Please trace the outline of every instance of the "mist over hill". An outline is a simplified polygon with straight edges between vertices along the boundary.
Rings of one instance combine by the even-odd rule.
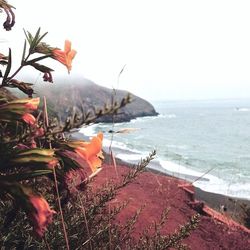
[[[76,111],[83,109],[87,111],[89,110],[93,110],[94,107],[99,108],[103,108],[105,104],[111,104],[113,98],[119,102],[129,93],[123,90],[114,90],[98,85],[87,79],[78,77],[80,78],[60,79],[56,80],[56,83],[48,85],[49,84],[41,84],[35,85],[35,91],[40,96],[46,96],[50,110],[63,121],[71,113],[73,107]],[[137,96],[130,93],[131,94],[132,102],[120,110],[118,114],[114,118],[114,122],[122,122],[129,121],[137,117],[150,116],[154,116],[158,114],[149,102]],[[104,116],[98,119],[98,122],[113,122],[113,117],[109,115],[108,116]]]

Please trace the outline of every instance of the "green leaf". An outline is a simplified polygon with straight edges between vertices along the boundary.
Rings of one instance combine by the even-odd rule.
[[[41,163],[45,164],[49,163],[54,160],[57,160],[57,158],[49,156],[32,155],[28,156],[25,156],[16,158],[11,160],[12,163],[29,164],[37,163]]]
[[[32,41],[31,46],[33,50],[37,45],[38,44],[37,41],[39,38],[41,28],[39,27],[37,31],[33,40]]]
[[[25,39],[24,45],[22,57],[21,64],[23,64],[25,59],[26,50],[26,46],[27,46],[26,40]]]
[[[25,156],[35,154],[45,156],[53,156],[54,154],[54,150],[52,149],[41,149],[37,148],[35,149],[31,149],[25,150],[18,154],[20,156]]]
[[[12,56],[11,49],[9,48],[8,63],[5,73],[3,79],[3,80],[2,82],[3,86],[6,81],[11,69],[12,60]]]
[[[27,40],[29,44],[30,45],[31,45],[33,38],[33,37],[30,32],[27,31],[27,32],[24,30],[25,35]]]
[[[25,32],[25,34],[26,38],[30,45],[30,49],[29,50],[30,54],[35,53],[35,49],[46,35],[49,33],[47,32],[46,32],[42,35],[40,35],[41,28],[39,27],[34,37],[32,36],[30,32],[23,31]]]
[[[29,65],[32,66],[39,71],[45,73],[49,72],[54,71],[54,70],[46,66],[36,63],[33,63]]]
[[[37,46],[41,41],[48,33],[49,32],[45,32],[37,41]]]
[[[24,104],[28,103],[33,99],[27,98],[24,98],[20,99],[16,99],[9,102],[11,104]]]
[[[29,38],[27,32],[23,29],[26,39],[29,43],[30,44]]]
[[[55,157],[54,156],[54,150],[52,149],[42,149],[36,148],[38,149],[32,149],[24,150],[13,156],[10,160],[10,164],[24,164],[29,166],[32,165],[32,167],[39,167],[36,165],[33,164],[39,164],[37,165],[44,164],[48,164],[54,161],[58,161],[59,160]]]
[[[45,55],[40,57],[27,61],[26,64],[31,65],[36,62],[47,58],[52,57],[49,55]]]

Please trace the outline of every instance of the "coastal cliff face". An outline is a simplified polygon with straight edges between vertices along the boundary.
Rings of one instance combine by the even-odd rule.
[[[90,111],[96,108],[103,108],[105,104],[109,105],[112,101],[112,97],[119,102],[123,98],[127,96],[128,92],[123,90],[114,90],[104,87],[98,85],[87,79],[82,78],[77,80],[76,79],[65,83],[63,79],[54,84],[47,87],[43,87],[39,86],[36,91],[40,95],[46,95],[49,109],[54,115],[58,116],[60,120],[64,120],[72,113],[72,107],[76,111],[84,110],[85,111]],[[132,102],[123,108],[119,110],[118,114],[113,117],[111,115],[104,116],[98,119],[98,122],[113,122],[114,117],[114,122],[126,122],[138,117],[149,116],[155,116],[158,114],[150,103],[143,99],[130,93],[131,95]]]

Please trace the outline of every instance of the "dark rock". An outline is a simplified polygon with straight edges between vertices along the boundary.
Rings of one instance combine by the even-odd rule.
[[[59,119],[63,121],[73,112],[84,110],[85,112],[94,110],[94,108],[101,109],[106,105],[104,104],[110,105],[113,99],[119,103],[122,99],[127,96],[128,92],[123,90],[114,90],[100,86],[86,79],[71,79],[71,82],[66,82],[63,79],[57,80],[55,84],[47,86],[42,85],[35,90],[40,95],[45,95],[47,98],[49,112],[59,117]],[[141,98],[130,93],[131,95],[132,102],[119,110],[118,114],[114,116],[108,115],[100,117],[97,121],[100,122],[126,122],[138,117],[149,116],[154,116],[158,115],[153,106],[148,102]]]

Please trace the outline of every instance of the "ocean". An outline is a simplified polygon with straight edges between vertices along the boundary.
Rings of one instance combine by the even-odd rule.
[[[194,185],[205,191],[222,194],[234,197],[250,199],[250,100],[242,100],[183,101],[162,101],[152,102],[159,115],[155,117],[146,117],[134,119],[130,122],[111,124],[102,123],[93,125],[86,128],[82,128],[80,132],[88,136],[94,135],[99,131],[104,131],[104,149],[109,150],[110,145],[115,156],[130,163],[136,163],[154,149],[156,150],[157,154],[156,158],[152,161],[148,167],[193,182]],[[135,128],[128,133],[109,133],[109,130],[118,131],[126,128]]]

